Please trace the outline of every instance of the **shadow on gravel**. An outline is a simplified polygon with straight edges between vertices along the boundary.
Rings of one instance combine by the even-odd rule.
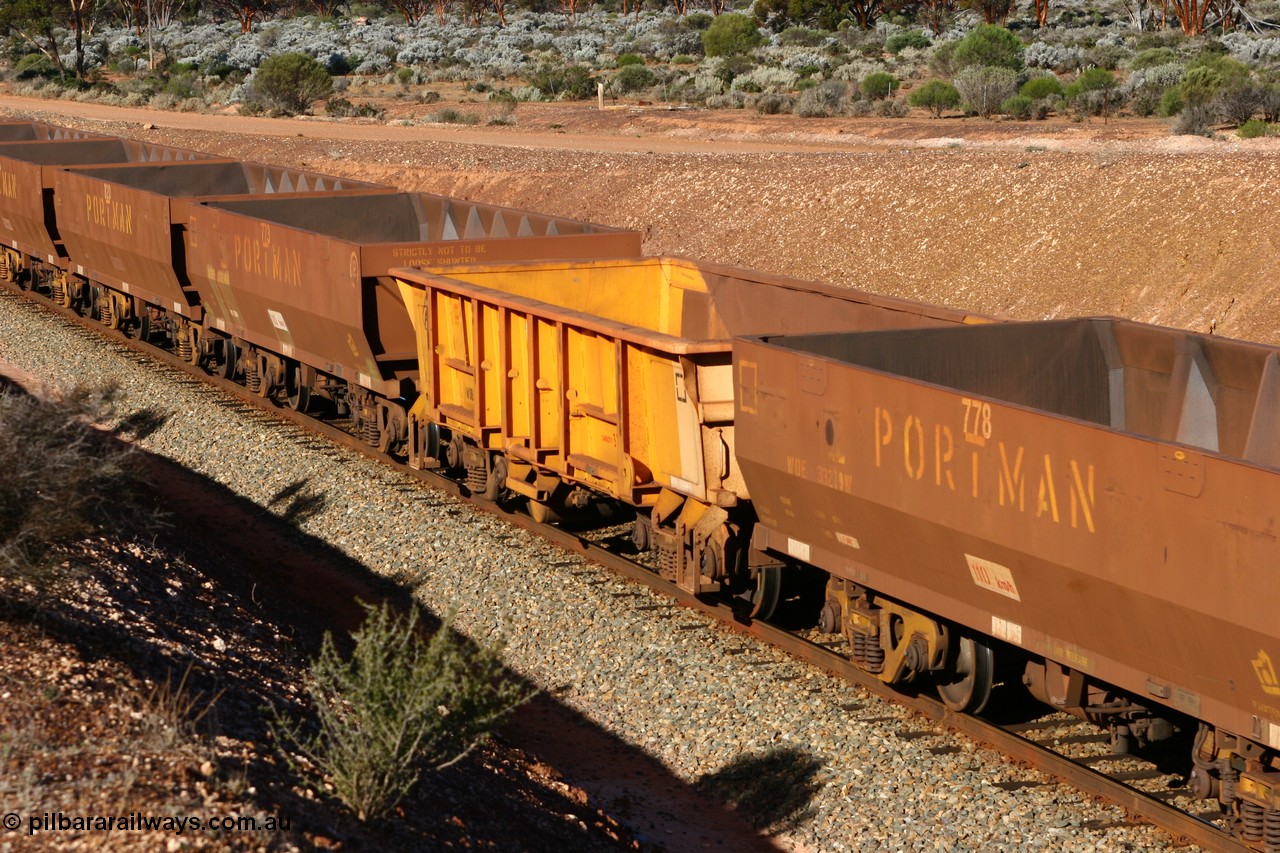
[[[694,786],[710,799],[731,808],[739,814],[748,815],[755,826],[773,835],[793,829],[812,815],[808,805],[820,787],[816,777],[824,764],[803,749],[788,747],[774,750],[762,755],[742,756],[720,771],[702,776]]]
[[[449,846],[509,849],[514,838],[525,851],[600,850],[675,851],[708,847],[736,851],[780,849],[747,826],[734,804],[758,812],[766,797],[745,792],[711,801],[656,761],[543,692],[504,729],[503,736],[590,793],[591,802],[580,802],[554,784],[534,785],[493,758],[475,757],[447,771],[425,774],[423,783],[402,805],[397,818],[377,825],[360,824],[344,809],[327,806],[296,785],[272,755],[266,705],[296,716],[302,707],[297,698],[306,660],[314,657],[327,630],[342,640],[364,617],[358,601],[407,608],[413,603],[409,592],[296,526],[322,508],[326,498],[301,479],[273,497],[278,516],[168,459],[140,451],[133,457],[141,479],[153,488],[171,526],[155,538],[160,553],[180,554],[183,560],[173,564],[135,547],[102,540],[114,568],[103,576],[104,593],[122,619],[107,621],[91,607],[73,607],[45,624],[47,629],[80,649],[86,659],[101,657],[120,661],[142,681],[178,682],[207,710],[206,735],[231,735],[247,747],[241,757],[222,755],[217,761],[218,778],[247,780],[248,802],[264,812],[293,816],[292,837],[302,844],[360,849],[436,850]],[[803,790],[813,771],[785,781],[777,791]]]
[[[146,439],[160,429],[168,421],[168,416],[155,410],[145,409],[134,413],[122,419],[115,429],[118,433],[135,441]]]
[[[275,494],[267,504],[278,509],[281,519],[287,523],[296,526],[321,513],[327,504],[327,500],[323,494],[312,489],[309,484],[309,479],[302,479],[287,486]]]

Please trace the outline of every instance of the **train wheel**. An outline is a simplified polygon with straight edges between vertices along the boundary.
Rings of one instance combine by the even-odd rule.
[[[484,499],[496,502],[506,489],[505,484],[508,476],[509,466],[507,458],[504,454],[499,453],[493,455],[484,488],[481,494]]]
[[[301,366],[294,362],[287,370],[286,387],[288,405],[291,410],[298,412],[305,412],[309,405],[312,389],[303,382]]]
[[[767,620],[773,616],[781,599],[783,570],[781,566],[762,566],[755,571],[754,584],[752,588],[739,594],[737,598],[749,606],[748,615],[754,619]]]
[[[651,546],[651,538],[650,519],[646,516],[637,513],[631,533],[631,541],[637,552],[644,552],[649,550]]]
[[[536,522],[542,524],[554,523],[561,520],[559,514],[553,509],[548,504],[530,499],[528,502],[528,511],[531,518]]]
[[[137,315],[136,318],[124,325],[124,332],[128,337],[145,342],[148,341],[150,334],[150,319],[149,314],[145,308]]]
[[[239,357],[239,351],[235,344],[229,339],[225,339],[220,342],[221,359],[217,366],[217,375],[225,379],[234,380],[237,373],[237,368]]]
[[[980,640],[961,636],[954,662],[950,671],[937,676],[937,691],[944,704],[952,710],[963,713],[980,713],[990,699],[994,678],[994,656],[991,647]],[[944,681],[949,676],[952,680]]]

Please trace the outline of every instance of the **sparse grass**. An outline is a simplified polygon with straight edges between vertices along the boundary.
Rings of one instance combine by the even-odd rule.
[[[146,694],[141,696],[142,724],[146,742],[156,749],[172,749],[192,742],[200,726],[215,708],[222,691],[210,698],[190,685],[193,664],[189,662],[180,677],[174,679],[171,672],[155,683]]]
[[[140,485],[133,475],[130,446],[114,441],[95,426],[111,419],[116,389],[78,387],[65,394],[61,401],[51,402],[15,392],[0,392],[0,466],[0,582],[0,602],[25,600],[41,607],[79,573],[67,547],[97,530],[153,527],[161,522],[155,511],[142,508]]]

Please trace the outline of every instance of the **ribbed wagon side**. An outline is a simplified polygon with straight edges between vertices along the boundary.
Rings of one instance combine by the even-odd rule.
[[[144,339],[161,331],[183,356],[194,362],[205,361],[227,378],[236,374],[238,353],[228,340],[201,334],[204,308],[199,292],[186,273],[188,218],[193,207],[205,201],[238,198],[314,198],[352,193],[395,193],[394,188],[301,170],[233,160],[196,161],[68,168],[54,173],[54,197],[60,233],[75,275],[91,283],[80,309],[108,325]]]
[[[187,269],[207,314],[204,326],[244,344],[251,352],[244,373],[265,387],[284,387],[292,404],[305,406],[309,395],[318,391],[334,398],[349,413],[368,442],[387,450],[401,445],[407,433],[406,409],[416,394],[418,355],[412,325],[389,269],[408,265],[473,263],[483,259],[502,260],[559,257],[627,257],[640,253],[641,234],[552,216],[427,194],[400,193],[317,198],[210,202],[191,213],[188,224]]]
[[[421,396],[411,412],[410,462],[418,466],[444,463],[467,470],[471,489],[495,498],[504,489],[526,496],[536,517],[583,506],[595,496],[615,498],[640,509],[634,535],[638,548],[656,547],[664,573],[695,593],[723,588],[755,594],[761,577],[776,577],[770,568],[751,563],[746,547],[753,518],[746,487],[736,464],[730,341],[734,334],[805,329],[884,328],[962,323],[976,319],[966,314],[783,277],[669,257],[575,262],[560,261],[395,271],[418,334]]]
[[[929,671],[942,677],[945,698],[964,708],[988,694],[994,649],[1025,661],[1023,680],[1041,700],[1112,728],[1115,748],[1164,739],[1189,718],[1202,721],[1192,787],[1262,821],[1261,809],[1280,820],[1280,677],[1280,589],[1273,574],[1280,559],[1280,349],[1106,318],[913,332],[765,337],[735,341],[739,457],[759,513],[756,546],[831,573],[824,625],[844,631],[860,665],[897,684]]]
[[[29,120],[15,119],[0,120],[0,142],[23,141],[50,141],[70,139],[110,138],[106,135]]]

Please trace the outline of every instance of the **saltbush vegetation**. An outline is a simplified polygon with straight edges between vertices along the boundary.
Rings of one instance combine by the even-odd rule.
[[[12,84],[18,93],[187,110],[214,110],[238,103],[249,114],[303,112],[324,101],[327,116],[368,115],[356,105],[399,85],[400,97],[421,102],[421,94],[439,83],[483,84],[509,95],[509,102],[592,99],[600,82],[610,97],[636,97],[703,106],[773,110],[784,102],[799,115],[898,114],[906,104],[937,114],[940,82],[960,91],[971,113],[1039,118],[1069,110],[1077,120],[1121,114],[1177,116],[1194,107],[1197,121],[1236,126],[1280,112],[1280,33],[1263,25],[1280,16],[1280,4],[1250,5],[1248,27],[1232,13],[1195,36],[1182,35],[1175,6],[1164,24],[1147,7],[1111,0],[1085,10],[1074,0],[1053,0],[1046,21],[1036,21],[1034,8],[995,0],[939,4],[873,3],[835,4],[821,0],[762,0],[712,5],[716,15],[645,4],[576,6],[573,12],[539,0],[505,6],[501,21],[490,7],[440,2],[438,15],[425,3],[400,5],[426,12],[410,21],[388,4],[360,4],[318,16],[305,14],[306,6],[272,6],[247,25],[204,15],[176,16],[153,27],[121,16],[137,4],[99,5],[78,53],[72,31],[54,29],[52,49],[43,37],[24,40],[7,11],[0,14]],[[824,84],[831,80],[853,85],[836,106]],[[293,63],[280,88],[273,65],[285,56]],[[992,105],[991,98],[1007,88],[1008,77],[986,69],[1012,72],[1014,89]]]

